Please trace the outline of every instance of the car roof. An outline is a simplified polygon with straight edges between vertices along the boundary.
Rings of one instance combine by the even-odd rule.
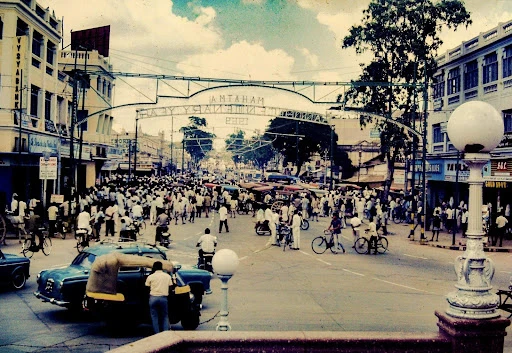
[[[87,252],[94,255],[99,256],[110,253],[114,251],[120,252],[126,254],[137,254],[141,252],[148,254],[148,253],[163,254],[165,257],[165,252],[161,251],[156,247],[140,242],[106,242],[93,245],[85,250]]]

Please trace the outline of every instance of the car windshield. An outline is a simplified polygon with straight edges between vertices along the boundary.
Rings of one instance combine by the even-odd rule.
[[[90,253],[84,252],[80,254],[73,260],[72,265],[80,266],[88,268],[90,268],[95,259],[96,255]]]

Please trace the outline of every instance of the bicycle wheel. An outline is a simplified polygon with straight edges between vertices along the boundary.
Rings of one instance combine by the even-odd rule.
[[[43,241],[42,248],[42,250],[43,254],[47,256],[50,255],[52,248],[52,242],[51,238],[47,237],[45,237]]]
[[[146,228],[146,223],[143,219],[139,224],[139,228],[138,232],[140,236],[143,236],[145,232]]]
[[[403,222],[403,218],[400,215],[396,214],[393,217],[393,221],[395,224],[399,224]]]
[[[388,247],[388,242],[387,238],[383,237],[379,237],[377,241],[377,252],[381,254],[387,251]]]
[[[4,243],[7,231],[6,221],[2,215],[0,215],[0,244],[3,243]]]
[[[330,248],[331,252],[335,254],[341,253],[345,253],[345,250],[342,244],[338,241],[338,243],[336,244],[332,244],[332,246]],[[334,242],[334,239],[333,240]]]
[[[327,242],[326,238],[322,236],[318,236],[312,240],[311,246],[314,253],[315,252],[317,254],[323,254],[327,249]]]
[[[369,242],[367,238],[362,237],[358,239],[357,240],[354,245],[355,249],[355,251],[359,254],[364,254],[368,253],[369,246]]]
[[[305,219],[303,219],[300,226],[301,230],[308,230],[309,228],[309,221]]]
[[[34,245],[31,238],[27,238],[23,243],[22,248],[22,252],[25,257],[30,258],[34,255],[33,248]]]

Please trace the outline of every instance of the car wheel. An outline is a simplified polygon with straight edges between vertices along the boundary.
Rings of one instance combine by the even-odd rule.
[[[13,288],[18,290],[24,287],[26,283],[26,276],[24,271],[20,267],[13,272],[11,279],[11,284]]]
[[[200,314],[197,312],[193,311],[188,313],[186,317],[182,318],[181,323],[182,326],[184,330],[195,330],[199,325],[199,318]]]

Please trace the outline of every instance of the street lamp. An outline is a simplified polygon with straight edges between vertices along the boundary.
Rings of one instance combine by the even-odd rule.
[[[466,319],[491,319],[499,316],[496,310],[499,303],[498,295],[490,292],[492,288],[490,283],[494,274],[494,268],[490,259],[486,258],[483,247],[482,213],[481,215],[483,187],[482,168],[490,160],[490,152],[498,145],[504,134],[504,127],[503,120],[499,112],[489,104],[481,101],[470,101],[459,106],[450,116],[447,126],[447,130],[450,140],[457,149],[464,154],[464,159],[470,170],[470,174],[467,180],[469,187],[469,198],[468,202],[469,212],[466,250],[463,255],[458,257],[455,266],[458,280],[456,286],[457,290],[448,294],[447,299],[449,306],[446,312],[449,316]]]
[[[221,288],[223,294],[222,299],[220,316],[220,320],[216,328],[217,331],[228,331],[232,329],[227,319],[228,315],[228,298],[227,293],[229,280],[233,275],[239,264],[239,260],[237,254],[233,250],[227,249],[220,249],[214,256],[212,260],[212,265],[214,273],[216,273],[222,283]]]

